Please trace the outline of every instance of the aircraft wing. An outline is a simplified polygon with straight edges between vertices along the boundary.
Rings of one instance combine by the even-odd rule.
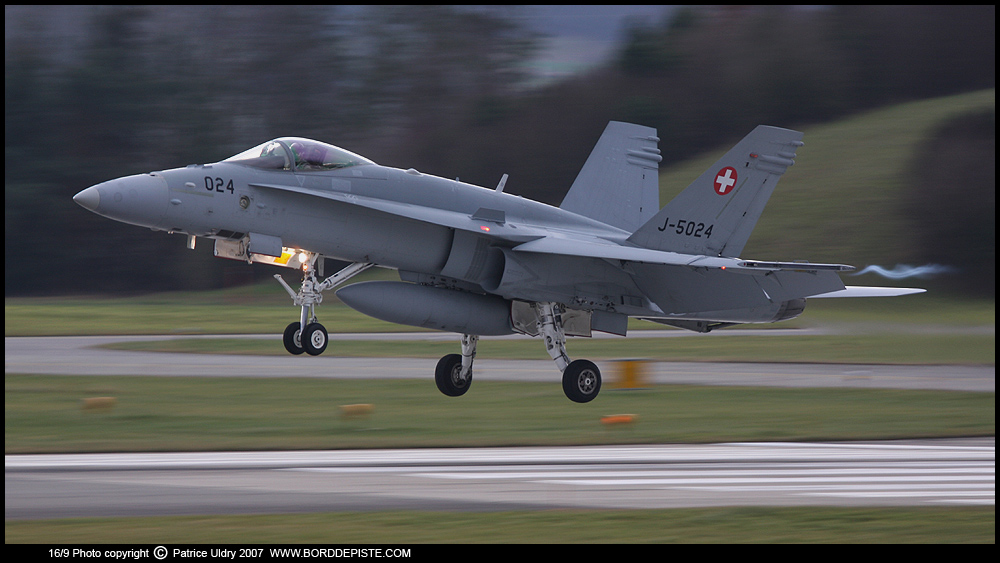
[[[539,232],[527,226],[518,225],[516,233],[500,224],[490,225],[487,232],[482,224],[493,220],[478,218],[473,215],[449,210],[339,192],[321,191],[287,185],[251,183],[253,187],[284,191],[322,198],[367,208],[402,217],[461,230],[473,232],[514,242],[522,242],[543,236],[545,231]]]
[[[503,224],[495,223],[489,226],[489,231],[484,230],[484,220],[473,215],[454,211],[339,192],[313,190],[296,186],[254,183],[254,187],[297,193],[364,207],[398,216],[480,234],[520,244],[514,247],[515,251],[646,263],[663,265],[729,269],[746,273],[763,273],[782,270],[807,271],[853,271],[855,267],[838,264],[818,264],[799,262],[780,262],[744,260],[737,258],[686,254],[618,244],[602,238],[582,233],[566,233],[552,234],[551,230],[517,224],[516,232]]]
[[[598,237],[576,236],[569,238],[549,236],[526,242],[514,247],[515,251],[609,259],[665,265],[727,269],[750,273],[759,272],[763,273],[782,270],[805,271],[854,271],[854,266],[836,264],[819,264],[799,262],[769,262],[746,260],[735,258],[685,254],[617,244]]]

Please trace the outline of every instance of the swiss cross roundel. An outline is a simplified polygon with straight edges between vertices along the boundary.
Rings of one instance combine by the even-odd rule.
[[[725,195],[732,192],[737,180],[737,171],[732,167],[723,167],[717,174],[714,180],[714,188],[716,193],[720,195]]]

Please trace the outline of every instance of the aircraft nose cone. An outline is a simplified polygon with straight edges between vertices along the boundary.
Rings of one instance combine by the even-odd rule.
[[[73,199],[81,206],[97,214],[126,223],[153,228],[163,228],[162,222],[168,206],[168,186],[162,175],[154,173],[123,177],[94,185],[76,194]]]
[[[77,193],[73,198],[74,201],[86,209],[93,212],[96,211],[100,203],[100,194],[96,186],[92,186]]]

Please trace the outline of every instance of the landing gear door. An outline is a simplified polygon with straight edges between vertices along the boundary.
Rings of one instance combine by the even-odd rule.
[[[312,253],[302,252],[293,249],[282,247],[281,238],[251,233],[238,240],[232,240],[216,239],[214,254],[218,257],[243,261],[250,263],[262,263],[296,269],[301,269],[312,260]]]
[[[249,233],[247,237],[248,239],[248,247],[247,249],[250,253],[274,257],[281,257],[283,247],[281,238],[268,235],[264,235],[256,233]]]
[[[511,318],[514,329],[518,332],[532,336],[538,336],[540,332],[538,325],[538,318],[534,308],[530,303],[514,300],[511,306]],[[560,317],[565,334],[572,336],[578,336],[591,337],[591,312],[565,308],[561,313]]]

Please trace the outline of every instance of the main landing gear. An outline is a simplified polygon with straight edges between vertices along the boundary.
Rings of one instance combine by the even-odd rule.
[[[566,353],[566,337],[558,304],[550,302],[533,303],[538,323],[539,332],[543,337],[547,351],[562,374],[562,383],[564,392],[569,399],[578,403],[586,403],[592,401],[600,392],[602,380],[599,368],[592,362],[582,359],[571,361]],[[462,354],[450,354],[441,358],[436,367],[435,380],[439,390],[447,396],[461,396],[470,388],[473,375],[472,367],[479,336],[473,335],[462,335]]]
[[[283,334],[283,341],[286,351],[297,356],[303,353],[315,356],[322,354],[328,346],[328,334],[324,326],[316,321],[315,306],[322,302],[322,292],[334,289],[356,275],[375,265],[371,263],[353,263],[332,276],[320,282],[316,276],[315,263],[319,255],[313,255],[306,268],[302,286],[297,293],[287,284],[279,274],[273,275],[291,296],[294,304],[301,307],[300,320],[287,325]]]
[[[297,293],[278,275],[274,276],[301,309],[299,321],[291,323],[284,329],[283,342],[287,352],[296,355],[304,353],[315,356],[322,354],[328,346],[328,335],[325,327],[317,321],[314,307],[322,302],[322,292],[334,289],[356,275],[372,267],[372,263],[353,263],[320,283],[316,274],[315,265],[318,255],[313,255],[308,262],[301,287]],[[566,350],[566,335],[564,330],[561,305],[553,302],[532,303],[537,321],[538,333],[542,336],[548,353],[562,373],[562,384],[564,392],[569,399],[578,403],[591,402],[600,392],[602,380],[599,368],[592,362],[582,359],[571,361]],[[456,397],[465,394],[471,385],[473,377],[473,364],[479,339],[478,335],[463,334],[461,342],[462,354],[450,354],[441,358],[436,367],[435,380],[438,389],[447,396]]]
[[[462,335],[462,354],[450,354],[441,358],[437,365],[435,372],[435,381],[439,390],[445,395],[454,397],[463,395],[470,387],[472,380],[472,366],[476,351],[479,335]]]

